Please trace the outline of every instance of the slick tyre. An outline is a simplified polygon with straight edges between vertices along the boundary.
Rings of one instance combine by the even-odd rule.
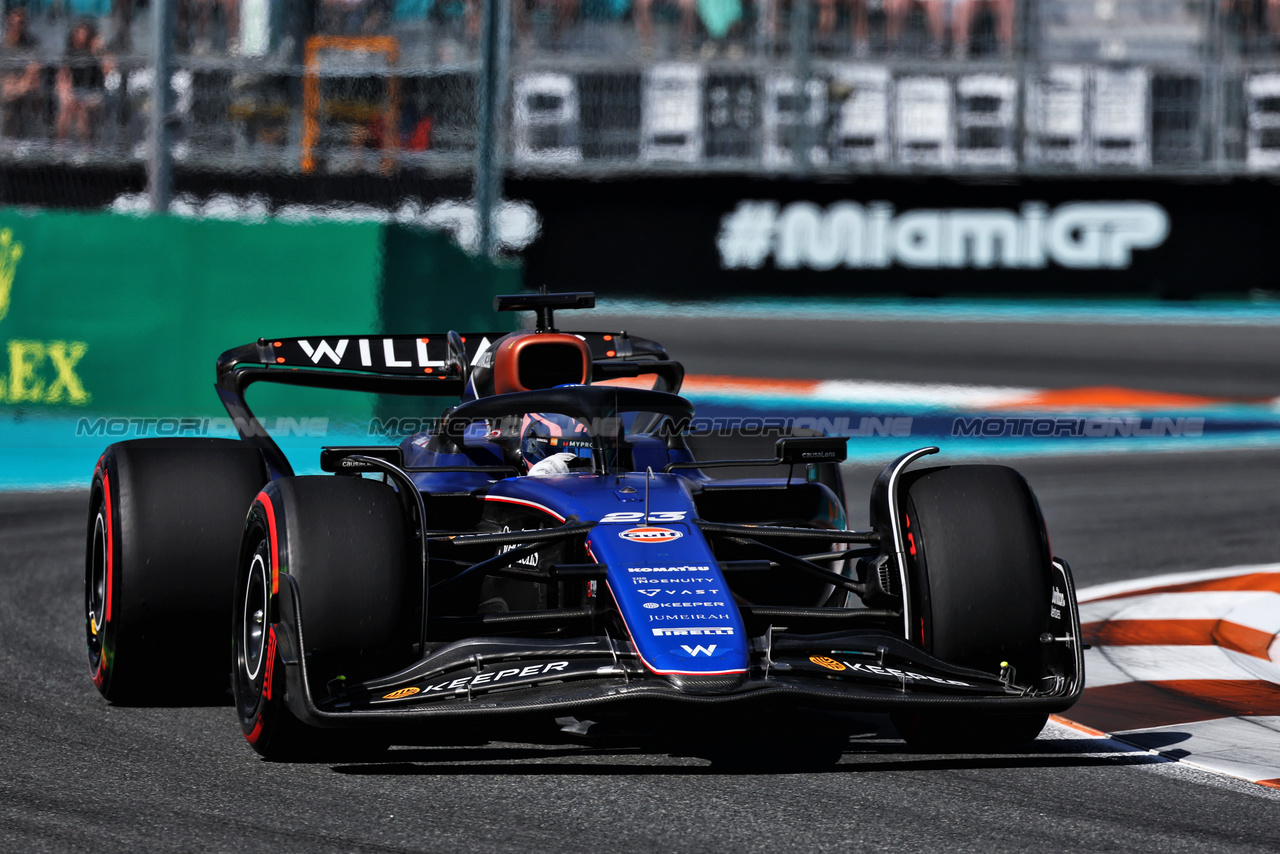
[[[94,471],[87,524],[84,606],[88,658],[93,682],[106,699],[118,704],[165,705],[225,702],[227,686],[226,648],[215,639],[222,637],[233,591],[244,511],[268,477],[260,453],[238,441],[194,438],[138,439],[112,445],[105,450]]]
[[[903,522],[916,637],[928,652],[950,663],[995,674],[1006,663],[1014,668],[1016,681],[1034,685],[1040,674],[1043,654],[1039,637],[1049,624],[1051,556],[1043,519],[1031,488],[1015,470],[1001,466],[956,466],[917,470],[904,476]],[[932,713],[893,715],[898,732],[913,746],[933,750],[958,749],[1009,750],[1036,738],[1048,716],[1042,713],[1008,715]]]
[[[232,689],[242,731],[255,751],[272,761],[336,761],[367,752],[374,744],[357,732],[308,726],[289,710],[282,638],[296,644],[297,623],[301,623],[308,687],[314,699],[324,698],[330,679],[377,676],[407,663],[410,651],[403,601],[409,564],[408,533],[400,503],[393,489],[376,481],[345,477],[293,477],[272,481],[253,500],[244,528],[232,613]]]

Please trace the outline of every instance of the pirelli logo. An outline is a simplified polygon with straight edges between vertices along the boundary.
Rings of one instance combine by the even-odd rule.
[[[731,627],[692,627],[690,628],[656,628],[652,630],[654,635],[658,637],[673,636],[696,636],[719,635],[733,635],[736,631]]]

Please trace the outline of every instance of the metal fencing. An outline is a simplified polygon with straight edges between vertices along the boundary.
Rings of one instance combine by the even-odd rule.
[[[148,163],[154,204],[165,207],[173,169],[254,175],[386,175],[401,172],[474,177],[482,210],[498,203],[502,174],[608,175],[697,171],[764,175],[949,174],[1220,174],[1280,171],[1280,3],[1241,0],[548,0],[5,0],[1,163],[97,164]]]

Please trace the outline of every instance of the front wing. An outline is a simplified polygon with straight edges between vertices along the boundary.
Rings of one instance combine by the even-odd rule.
[[[1066,671],[1034,685],[1021,684],[1010,668],[996,675],[947,664],[900,638],[870,629],[806,635],[771,630],[751,641],[751,666],[746,674],[719,679],[658,676],[647,671],[628,642],[606,637],[562,639],[470,638],[438,648],[418,662],[396,674],[356,685],[332,684],[328,695],[317,700],[308,681],[305,657],[298,654],[304,637],[292,577],[280,576],[289,589],[276,630],[280,659],[285,668],[286,701],[293,715],[312,726],[332,728],[408,722],[420,718],[464,718],[621,707],[680,707],[780,703],[803,707],[884,712],[904,710],[965,710],[996,714],[1063,712],[1078,699],[1083,688],[1083,657],[1074,592],[1068,598],[1072,635],[1041,641],[1069,646]],[[690,636],[691,655],[714,643],[714,637]]]

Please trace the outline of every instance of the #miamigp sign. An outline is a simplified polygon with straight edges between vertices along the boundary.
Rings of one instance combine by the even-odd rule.
[[[912,210],[896,214],[893,205],[882,200],[864,205],[844,200],[823,208],[811,202],[796,202],[783,206],[771,201],[745,201],[722,217],[716,243],[723,269],[761,268],[770,258],[777,269],[885,268],[895,264],[917,269],[1002,268],[1038,269],[1053,264],[1076,269],[1129,268],[1134,251],[1158,247],[1169,234],[1169,218],[1162,206],[1149,202],[1110,202],[1068,203],[1051,210],[1045,202],[1025,202],[1018,211],[1003,209]]]
[[[1000,183],[933,177],[850,176],[844,180],[750,179],[724,175],[597,182],[511,180],[506,192],[528,200],[537,209],[543,230],[524,253],[526,277],[530,282],[589,281],[598,292],[706,299],[764,296],[893,294],[1042,296],[1173,295],[1280,288],[1280,269],[1273,260],[1270,228],[1280,189],[1266,181],[1248,179],[1196,184],[1159,180],[1012,180]]]

